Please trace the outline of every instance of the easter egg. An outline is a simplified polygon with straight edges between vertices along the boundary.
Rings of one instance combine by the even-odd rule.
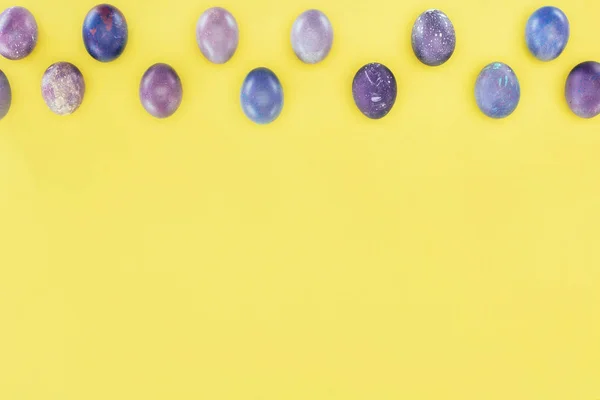
[[[292,27],[291,38],[292,47],[297,57],[302,61],[309,64],[317,63],[326,58],[332,48],[333,38],[333,29],[329,20],[325,14],[318,10],[307,10],[297,17]]]
[[[11,87],[7,77],[1,70],[0,73],[0,120],[6,116],[9,110],[11,105],[12,97]]]
[[[22,7],[10,7],[0,14],[0,55],[11,60],[17,60],[22,59],[30,54],[34,49],[37,43],[38,33],[38,27],[35,19],[31,12]]]
[[[249,119],[259,124],[268,124],[275,120],[280,114],[283,108],[283,91],[281,83],[275,74],[267,68],[260,67],[253,70],[247,75],[242,85],[240,99],[243,111]]]
[[[562,53],[566,46],[569,39],[570,31],[569,22],[563,11],[555,7],[547,6],[536,10],[530,17],[526,25],[526,31],[525,35],[527,47],[534,56],[542,61],[549,61],[555,59]]]
[[[512,69],[506,64],[499,62],[494,62],[483,68],[477,78],[475,86],[475,97],[477,105],[484,114],[492,118],[504,118],[511,114],[516,108],[520,99],[520,86],[516,75]]]
[[[152,66],[146,71],[141,80],[139,94],[142,105],[148,113],[157,118],[166,118],[174,114],[182,103],[183,91],[181,80],[175,70],[167,64],[160,63]]]
[[[221,64],[227,62],[234,54],[238,46],[239,36],[239,32],[237,23],[231,12],[219,7],[215,7],[207,10],[201,15],[197,23],[196,30],[196,35],[197,43],[203,55],[211,62],[217,64]]]
[[[41,86],[42,96],[49,109],[54,113],[58,115],[69,115],[76,111],[82,103],[85,92],[85,84],[83,76],[79,69],[71,63],[65,62],[60,62],[52,65],[46,70],[43,76]]]
[[[397,93],[397,85],[396,80],[392,72],[385,66],[379,63],[370,63],[360,68],[355,75],[352,86],[352,92],[355,103],[359,110],[367,117],[373,119],[380,119],[387,115],[395,104]]]
[[[83,24],[83,39],[86,49],[91,56],[95,59],[102,62],[109,62],[114,60],[122,54],[126,46],[128,39],[128,28],[126,20],[121,11],[111,5],[103,4],[94,7],[88,13]]]
[[[439,10],[433,9],[424,12],[419,16],[413,26],[411,38],[412,46],[415,56],[423,63],[430,66],[437,66],[447,62],[454,52],[456,44],[456,34],[452,23],[445,13]]]
[[[578,64],[569,74],[566,82],[565,91],[565,97],[570,108],[575,114],[583,118],[590,118],[594,117],[600,113],[600,63],[592,61],[588,61]]]

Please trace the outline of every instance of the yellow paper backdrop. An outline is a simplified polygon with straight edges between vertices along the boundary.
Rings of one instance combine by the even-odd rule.
[[[0,400],[192,399],[287,400],[329,399],[592,400],[600,399],[600,118],[585,121],[571,114],[563,98],[564,80],[572,67],[583,60],[600,60],[598,38],[600,3],[594,0],[556,0],[571,21],[571,39],[564,54],[554,62],[542,64],[529,55],[524,43],[524,25],[530,13],[543,4],[533,0],[341,1],[224,0],[220,2],[151,0],[114,2],[129,19],[130,41],[121,59],[105,65],[87,56],[81,38],[81,23],[94,2],[70,0],[20,0],[36,17],[41,31],[36,52],[21,62],[0,61],[14,91],[12,110],[0,124]],[[474,104],[473,85],[480,68],[495,60],[512,65],[521,82],[522,100],[514,115],[502,121],[485,118]],[[409,35],[417,14],[432,6],[447,12],[457,30],[457,50],[448,64],[434,69],[421,65],[412,54]],[[396,106],[384,120],[369,121],[354,107],[350,85],[356,69],[371,61],[383,62],[396,74],[399,90]],[[278,121],[266,127],[247,121],[238,103],[239,89],[246,73],[259,65],[274,69],[284,86],[285,107]],[[195,24],[203,9],[217,5],[228,8],[238,20],[241,36],[238,52],[227,65],[215,66],[204,60],[195,43]],[[138,102],[138,83],[146,68],[156,62],[168,62],[180,73],[184,87],[184,102],[174,117],[160,121],[148,116]],[[38,89],[43,71],[55,61],[72,61],[82,70],[88,87],[82,108],[70,117],[56,117],[46,108]],[[306,8],[321,8],[330,18],[335,30],[334,49],[323,64],[308,66],[295,59],[288,38],[294,18]],[[15,4],[1,0],[1,9]]]

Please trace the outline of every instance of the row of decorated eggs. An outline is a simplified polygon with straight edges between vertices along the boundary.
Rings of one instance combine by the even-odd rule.
[[[104,4],[95,7],[87,14],[83,26],[83,40],[88,53],[97,60],[108,63],[122,55],[127,43],[128,31],[126,19],[116,7]],[[505,63],[495,62],[485,67],[478,76],[475,86],[475,100],[482,112],[493,118],[502,118],[511,114],[517,107],[520,97],[519,82],[513,70]],[[441,65],[450,59],[456,47],[456,36],[453,24],[443,11],[432,9],[424,12],[417,18],[412,31],[412,47],[417,58],[424,64],[431,66]],[[364,66],[356,73],[352,87],[355,103],[363,114],[370,118],[377,119],[387,115],[395,103],[397,86],[393,73],[382,64],[372,63]],[[197,22],[196,37],[200,50],[209,61],[218,64],[226,63],[234,54],[238,46],[239,32],[236,20],[231,13],[219,6],[205,11]],[[532,14],[526,25],[526,43],[532,54],[540,60],[549,61],[558,57],[566,47],[569,37],[569,23],[565,14],[556,7],[542,7]],[[241,103],[246,116],[258,123],[268,123],[277,118],[283,107],[283,90],[277,76],[267,68],[257,68],[249,73],[243,84],[241,92]],[[140,84],[140,98],[145,110],[161,119],[172,115],[180,105],[183,94],[181,81],[173,68],[165,64],[155,64],[145,73]],[[306,63],[315,64],[326,58],[331,49],[333,41],[333,28],[327,16],[319,10],[308,10],[300,15],[292,26],[291,39],[292,47],[299,59]],[[54,64],[46,71],[42,80],[42,94],[49,108],[59,115],[72,114],[82,102],[85,88],[82,74],[73,64],[63,62]],[[13,60],[22,59],[32,52],[37,42],[37,24],[32,14],[23,7],[12,7],[0,14],[0,55]],[[574,67],[567,81],[565,95],[572,110],[581,117],[590,118],[600,113],[600,63],[586,62]],[[8,112],[11,100],[10,85],[5,75],[0,72],[0,119]]]

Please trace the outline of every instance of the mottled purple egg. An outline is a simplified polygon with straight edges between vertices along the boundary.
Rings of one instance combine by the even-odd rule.
[[[237,48],[239,39],[239,32],[237,23],[231,12],[219,7],[215,7],[207,10],[201,15],[197,23],[196,30],[196,36],[198,45],[203,55],[210,61],[216,64],[221,64],[227,62],[234,54]]]
[[[0,54],[4,57],[11,60],[17,60],[22,59],[30,54],[34,49],[37,43],[38,31],[36,20],[29,10],[22,7],[10,7],[0,14]]]
[[[12,99],[12,94],[10,84],[5,74],[0,70],[0,120],[4,118],[7,114],[10,108]]]
[[[517,107],[520,100],[520,87],[518,79],[513,70],[506,64],[499,62],[494,62],[483,68],[477,78],[475,86],[475,96],[477,105],[484,114],[492,118],[504,118],[510,115]]]
[[[392,72],[384,65],[377,63],[370,63],[359,69],[354,78],[352,88],[353,95],[355,103],[360,111],[366,116],[373,119],[378,119],[387,115],[392,108],[395,102],[397,94],[397,87],[396,80]]]
[[[43,75],[41,87],[42,92],[42,96],[48,107],[52,112],[58,115],[69,115],[76,111],[82,103],[85,92],[85,84],[83,76],[79,69],[71,63],[65,62],[59,62],[50,66]]]
[[[294,52],[301,61],[311,64],[317,63],[326,58],[331,49],[333,41],[333,29],[329,20],[325,14],[318,10],[307,10],[297,17],[293,25],[291,33],[291,42]]]
[[[431,9],[422,13],[417,19],[413,27],[411,39],[414,53],[419,60],[423,63],[430,66],[437,66],[443,64],[451,57],[454,52],[456,43],[456,37],[453,25],[449,18],[441,10]]]
[[[182,100],[183,92],[181,80],[175,70],[170,65],[160,63],[152,66],[146,71],[142,78],[139,92],[141,103],[148,113],[157,118],[167,118],[176,112],[180,105]]]
[[[594,117],[600,113],[600,63],[592,61],[588,61],[579,64],[571,71],[566,81],[565,96],[570,109],[578,116],[584,118],[590,118]]]

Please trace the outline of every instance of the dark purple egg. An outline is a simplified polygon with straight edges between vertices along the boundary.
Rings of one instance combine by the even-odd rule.
[[[377,63],[370,63],[359,69],[354,78],[352,88],[354,100],[359,110],[366,116],[373,119],[378,119],[387,115],[392,108],[395,102],[397,94],[397,86],[395,78],[392,72],[384,65]]]
[[[17,60],[22,59],[30,54],[34,49],[37,43],[38,31],[37,23],[31,12],[22,7],[10,7],[0,14],[0,55],[11,60]]]
[[[443,64],[451,57],[454,52],[456,43],[456,37],[453,25],[449,18],[441,10],[431,9],[422,13],[417,19],[413,27],[411,39],[413,50],[417,58],[423,63],[430,66],[437,66]]]
[[[76,111],[82,103],[85,92],[85,84],[83,76],[79,69],[71,63],[65,62],[59,62],[50,66],[43,75],[41,87],[42,92],[42,96],[48,107],[52,112],[58,115],[69,115]]]
[[[570,109],[578,116],[584,118],[590,118],[594,117],[600,113],[600,63],[592,61],[588,61],[579,64],[571,71],[566,81],[565,96]]]
[[[82,31],[84,44],[89,54],[95,59],[102,62],[109,62],[114,60],[122,54],[126,46],[128,39],[128,28],[126,20],[121,11],[112,5],[103,4],[94,7],[88,13],[84,21]]]
[[[7,114],[10,108],[12,99],[12,94],[10,84],[5,74],[0,70],[0,120],[4,118]]]
[[[181,80],[175,70],[170,65],[158,63],[150,67],[143,76],[141,81],[139,94],[141,102],[146,111],[156,118],[165,118],[170,116],[175,113],[181,104],[183,93]]]

